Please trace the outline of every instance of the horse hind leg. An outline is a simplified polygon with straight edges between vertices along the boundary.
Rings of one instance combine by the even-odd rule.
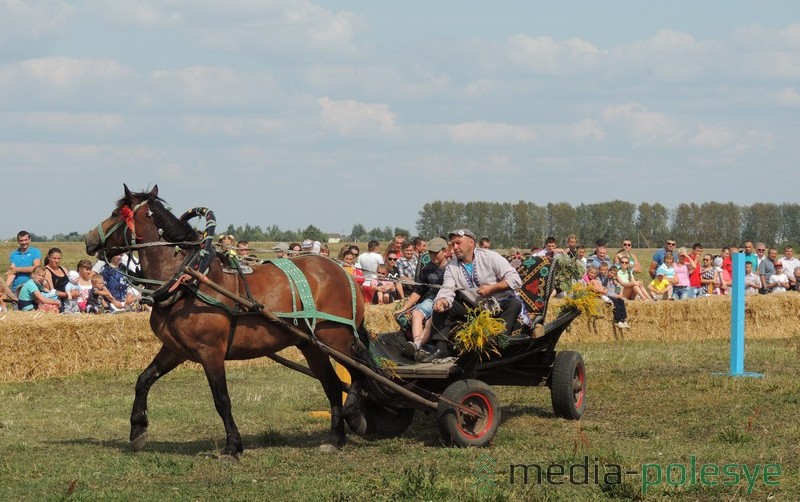
[[[130,434],[130,446],[132,451],[136,452],[142,449],[147,440],[147,429],[148,425],[147,410],[147,399],[150,388],[157,380],[186,360],[163,346],[150,364],[138,377],[135,389],[135,397],[130,418],[131,427]]]
[[[342,384],[334,370],[327,355],[312,345],[305,345],[299,349],[304,355],[311,370],[320,382],[329,401],[331,413],[331,427],[327,438],[319,448],[326,452],[332,452],[340,450],[346,442],[344,423],[342,409]]]

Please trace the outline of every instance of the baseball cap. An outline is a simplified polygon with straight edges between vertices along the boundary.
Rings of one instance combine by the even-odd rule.
[[[279,242],[271,249],[274,251],[278,251],[287,252],[289,248],[288,244],[284,242]]]
[[[471,230],[462,228],[462,229],[453,230],[448,234],[448,238],[452,239],[455,236],[465,236],[469,237],[474,240],[476,240],[476,236],[475,235]]]
[[[302,249],[307,250],[311,249],[313,246],[313,241],[309,239],[307,239],[303,241],[302,246],[301,244]]]
[[[427,249],[430,252],[438,252],[443,249],[447,248],[447,243],[443,238],[437,237],[428,242]]]
[[[68,274],[68,280],[71,281],[75,281],[79,279],[79,277],[80,277],[78,272],[74,270],[70,270]]]
[[[664,276],[665,274],[663,270],[657,270],[656,275],[657,276]]]

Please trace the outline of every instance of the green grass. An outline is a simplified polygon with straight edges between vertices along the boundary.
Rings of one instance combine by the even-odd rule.
[[[332,456],[320,454],[317,447],[327,432],[328,420],[312,418],[308,412],[327,408],[320,387],[309,378],[280,367],[234,369],[229,372],[229,387],[246,450],[239,464],[225,464],[215,459],[224,442],[224,432],[202,372],[180,368],[156,384],[150,395],[150,441],[138,455],[128,452],[128,421],[136,372],[106,373],[0,385],[0,500],[375,500],[754,500],[793,500],[800,491],[797,411],[800,395],[797,390],[799,342],[795,340],[764,340],[747,342],[747,370],[764,372],[764,378],[732,378],[712,374],[727,371],[727,343],[712,340],[686,344],[646,343],[583,344],[572,348],[584,354],[589,382],[588,406],[583,420],[576,422],[554,418],[547,388],[498,387],[496,391],[504,407],[502,425],[490,449],[456,449],[441,446],[433,415],[418,414],[407,433],[397,439],[370,441],[350,435],[344,451]],[[760,480],[749,495],[745,479],[735,486],[652,486],[643,497],[641,475],[625,475],[621,482],[549,485],[510,483],[511,464],[580,465],[585,457],[601,470],[612,464],[640,473],[642,464],[689,466],[693,456],[697,464],[781,464],[780,486],[766,486]],[[479,466],[488,466],[489,475],[478,479]]]

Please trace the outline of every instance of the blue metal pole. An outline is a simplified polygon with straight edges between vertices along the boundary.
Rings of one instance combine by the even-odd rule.
[[[730,352],[730,376],[742,376],[744,373],[744,305],[745,307],[744,294],[745,287],[744,280],[744,255],[741,253],[732,253],[733,272],[732,283],[731,331]]]

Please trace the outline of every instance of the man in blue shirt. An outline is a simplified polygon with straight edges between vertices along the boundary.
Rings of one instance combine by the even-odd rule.
[[[675,247],[676,243],[673,239],[668,239],[665,244],[664,248],[658,250],[654,253],[649,269],[649,274],[653,280],[656,278],[656,271],[661,264],[662,266],[664,259],[664,255],[667,253],[672,253],[676,262],[678,260],[678,256],[675,252]]]
[[[41,253],[39,249],[31,246],[31,240],[30,235],[27,231],[23,230],[17,234],[17,240],[20,247],[10,253],[10,266],[8,272],[8,277],[6,282],[9,286],[12,292],[16,293],[16,288],[26,282],[30,279],[30,275],[34,267],[40,265],[41,261]]]

